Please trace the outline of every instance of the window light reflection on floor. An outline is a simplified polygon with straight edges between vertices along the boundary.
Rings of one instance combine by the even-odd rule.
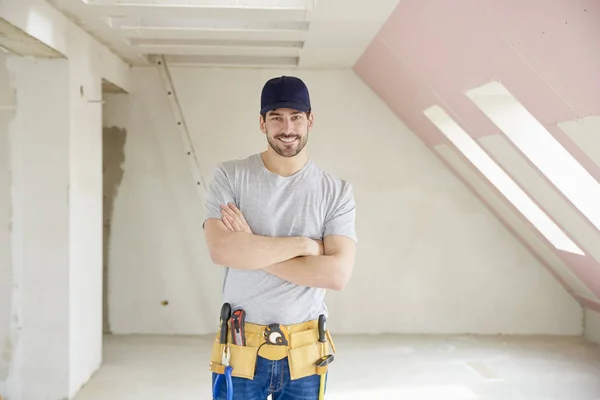
[[[581,255],[585,254],[549,217],[487,154],[440,106],[433,106],[423,111],[430,120],[483,175],[540,231],[552,245],[561,250]]]

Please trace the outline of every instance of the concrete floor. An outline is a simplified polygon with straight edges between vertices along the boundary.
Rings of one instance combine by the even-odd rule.
[[[338,353],[329,378],[327,400],[395,399],[410,400],[600,400],[600,347],[579,338],[488,336],[412,336],[390,335],[368,336],[338,336],[334,337]],[[210,375],[207,362],[211,337],[106,336],[104,365],[79,392],[76,400],[97,400],[210,399]]]

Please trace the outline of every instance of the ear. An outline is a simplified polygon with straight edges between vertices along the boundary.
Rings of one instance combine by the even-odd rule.
[[[314,123],[314,112],[311,111],[309,116],[308,119],[308,128],[311,129],[313,127]]]
[[[266,123],[262,115],[259,115],[259,123],[260,129],[262,132],[262,133],[266,134]]]

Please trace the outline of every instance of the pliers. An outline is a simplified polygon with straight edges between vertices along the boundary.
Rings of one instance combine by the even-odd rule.
[[[225,345],[222,356],[221,364],[225,367],[224,374],[218,374],[218,375],[213,386],[213,399],[217,399],[219,396],[221,380],[225,380],[226,387],[227,393],[226,400],[233,400],[233,391],[232,372],[232,368],[229,364],[230,358],[229,346]]]

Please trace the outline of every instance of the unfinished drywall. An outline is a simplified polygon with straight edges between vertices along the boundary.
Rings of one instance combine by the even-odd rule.
[[[129,87],[129,66],[44,0],[3,0],[0,4],[0,14],[10,24],[66,57],[55,64],[47,64],[48,60],[28,59],[11,70],[19,72],[16,82],[18,110],[11,132],[16,141],[11,142],[11,183],[13,211],[12,264],[14,284],[13,306],[19,339],[13,348],[13,359],[7,385],[8,399],[71,398],[101,364],[102,354],[102,88],[103,79],[127,91]]]
[[[71,47],[80,51],[74,52],[70,60],[71,73],[69,77],[70,107],[70,183],[69,192],[70,222],[70,277],[69,294],[71,299],[69,308],[70,324],[70,395],[74,394],[102,363],[102,340],[103,328],[102,317],[103,223],[102,132],[102,72],[94,51],[95,42],[87,36],[79,36],[71,40]]]
[[[67,60],[38,60],[27,58],[13,58],[7,65],[14,78],[12,85],[16,92],[16,112],[10,128],[10,167],[12,212],[11,221],[12,285],[11,352],[10,369],[6,384],[6,398],[11,399],[65,398],[68,394],[70,329],[69,306],[69,207],[68,203],[69,171],[70,98],[69,93],[69,64]]]
[[[126,140],[126,131],[117,127],[105,127],[103,131],[103,236],[103,330],[106,334],[110,332],[108,295],[109,297],[108,273],[109,275],[108,259],[114,203],[120,185],[123,178],[124,148]]]
[[[11,247],[11,195],[10,150],[10,140],[9,135],[13,118],[15,114],[16,100],[15,91],[11,84],[12,79],[6,65],[8,56],[0,52],[0,394],[6,392],[6,383],[10,370],[11,361],[13,357],[13,342],[14,326],[12,322],[13,312],[13,277]]]
[[[7,398],[66,398],[72,396],[100,365],[102,344],[102,158],[102,121],[100,95],[101,82],[82,51],[81,58],[50,60],[27,58],[12,58],[7,67],[14,78],[12,85],[16,93],[16,112],[10,127],[9,143],[11,211],[11,244],[12,294],[9,349],[3,352],[11,356],[5,387]]]
[[[521,333],[582,334],[582,309],[537,260],[394,114],[350,71],[285,71],[205,69],[179,69],[171,71],[186,122],[196,150],[202,175],[207,180],[215,163],[265,150],[267,144],[258,126],[259,95],[263,84],[270,77],[286,73],[301,75],[310,87],[316,118],[309,142],[309,155],[326,170],[354,184],[357,206],[357,228],[360,241],[354,275],[346,291],[328,293],[327,300],[331,314],[329,326],[334,332]],[[206,251],[201,224],[203,217],[203,199],[196,188],[157,69],[138,68],[132,74],[133,92],[129,98],[111,99],[106,108],[105,126],[116,126],[128,130],[125,151],[124,178],[115,201],[109,259],[110,271],[110,323],[114,333],[204,333],[216,331],[220,304],[222,268],[212,265]]]

